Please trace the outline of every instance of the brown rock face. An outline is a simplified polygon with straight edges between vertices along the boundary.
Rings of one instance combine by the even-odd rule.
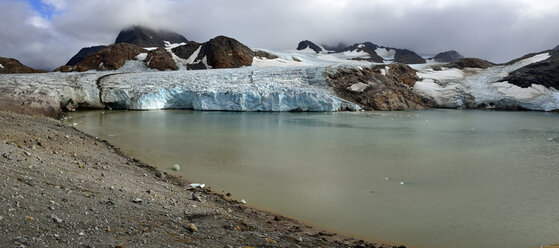
[[[342,69],[333,74],[327,76],[329,82],[339,96],[344,99],[354,102],[370,110],[393,110],[426,109],[435,105],[430,100],[424,99],[412,91],[413,86],[419,79],[416,74],[415,70],[404,64],[394,64],[386,66],[382,65],[361,69],[356,68],[350,69]]]
[[[0,57],[0,69],[0,74],[6,74],[27,73],[42,73],[47,72],[42,70],[37,70],[24,65],[17,60],[12,58],[8,58]]]
[[[486,69],[495,65],[495,64],[488,61],[476,58],[464,58],[456,61],[447,65],[450,66],[448,67],[461,69],[468,68],[477,68]]]
[[[202,48],[207,57],[208,65],[214,68],[237,68],[243,66],[251,66],[252,64],[254,53],[252,50],[243,44],[232,38],[227,37],[223,36],[218,36],[204,44]]]
[[[275,59],[279,57],[275,55],[264,51],[254,51],[254,57],[270,59]]]
[[[76,71],[81,72],[91,70],[116,70],[120,68],[124,65],[127,60],[131,60],[135,59],[137,55],[143,52],[146,52],[142,47],[131,44],[122,43],[118,44],[112,45],[86,57],[84,60],[71,67],[63,66],[56,69],[55,71],[67,72],[70,71]]]
[[[165,49],[163,48],[159,48],[149,52],[144,62],[146,62],[148,67],[152,69],[155,69],[163,71],[168,70],[178,70],[178,68],[170,53]]]
[[[204,43],[189,42],[185,45],[177,47],[172,50],[177,56],[183,59],[187,59],[191,57],[194,52],[200,48],[200,50],[196,58],[194,59],[193,64],[188,66],[189,69],[205,69],[204,64],[200,62],[205,58],[209,67],[218,69],[221,68],[237,68],[243,66],[248,66],[252,65],[252,61],[255,54],[272,57],[274,55],[265,55],[264,52],[258,52],[256,53],[246,46],[234,39],[223,36],[219,36]]]

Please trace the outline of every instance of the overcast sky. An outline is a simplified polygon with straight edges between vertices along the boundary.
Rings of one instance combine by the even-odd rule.
[[[113,43],[119,31],[124,27],[136,24],[148,25],[154,28],[165,28],[183,34],[187,39],[202,42],[221,34],[233,37],[252,48],[294,49],[299,41],[308,39],[320,44],[341,42],[350,43],[369,41],[380,45],[410,49],[420,53],[434,53],[454,49],[466,56],[483,58],[495,62],[504,62],[531,52],[546,50],[559,44],[559,1],[555,0],[127,0],[123,1],[105,0],[0,0],[0,56],[17,58],[23,63],[36,68],[51,69],[64,64],[82,47]]]

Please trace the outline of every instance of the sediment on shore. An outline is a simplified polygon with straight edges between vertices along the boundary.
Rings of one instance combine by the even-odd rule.
[[[124,154],[108,143],[90,136],[51,118],[0,112],[0,247],[395,247],[368,242],[344,235],[325,231],[279,215],[255,209],[210,190],[190,187],[186,180],[169,175]]]

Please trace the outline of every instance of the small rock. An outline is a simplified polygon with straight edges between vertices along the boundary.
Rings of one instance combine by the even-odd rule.
[[[187,227],[188,230],[192,232],[198,232],[198,230],[195,224],[191,223],[189,223]]]
[[[405,182],[401,181],[400,184],[402,185],[407,184]]]
[[[63,220],[62,219],[57,217],[56,215],[52,214],[51,214],[50,218],[56,223],[62,223]]]
[[[241,199],[240,201],[242,204],[246,204],[247,203],[245,199]]]
[[[202,202],[202,198],[197,194],[193,194],[192,196],[192,200],[200,202]]]
[[[133,203],[141,204],[143,201],[143,200],[139,198],[135,198],[131,200]]]
[[[84,232],[80,232],[78,233],[80,236],[84,236],[86,234]]]
[[[7,153],[3,153],[2,155],[5,159],[10,160],[12,160],[11,154]]]
[[[180,166],[181,165],[175,164],[174,164],[172,168],[172,170],[177,171],[179,171],[181,169]]]
[[[24,153],[26,154],[24,155],[31,156],[31,153],[30,153],[26,151]]]
[[[49,210],[53,210],[54,211],[55,210],[53,206],[49,206],[48,208]]]
[[[161,178],[159,179],[165,180],[166,176],[165,174],[159,171],[156,171],[155,173],[156,177]]]
[[[553,141],[555,139],[553,138],[548,138],[549,141]]]

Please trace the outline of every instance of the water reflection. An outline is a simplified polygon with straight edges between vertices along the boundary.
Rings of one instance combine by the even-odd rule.
[[[77,113],[71,116],[80,121],[79,128],[91,134],[110,141],[128,153],[160,168],[168,168],[175,163],[181,164],[183,176],[232,193],[234,197],[247,199],[251,204],[276,211],[314,223],[360,235],[402,243],[412,246],[439,247],[533,247],[539,244],[558,243],[559,213],[555,208],[559,205],[559,165],[559,115],[550,113],[434,110],[430,111],[353,113],[242,113],[175,111],[111,112],[91,112]]]

